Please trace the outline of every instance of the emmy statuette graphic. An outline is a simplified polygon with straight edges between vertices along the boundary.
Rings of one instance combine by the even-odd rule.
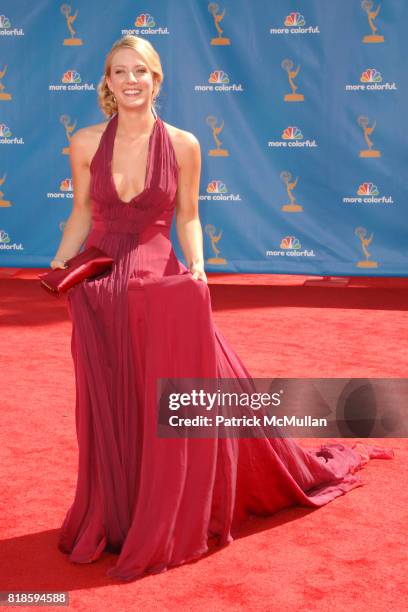
[[[207,224],[205,227],[205,231],[209,237],[211,242],[211,247],[215,256],[207,259],[207,263],[212,264],[220,265],[224,265],[228,262],[224,258],[219,256],[221,252],[217,245],[222,236],[222,229],[217,236],[215,233],[215,227],[211,224]]]
[[[297,76],[300,70],[300,65],[298,65],[297,69],[293,71],[293,61],[289,59],[282,60],[281,67],[287,72],[290,88],[291,86],[292,93],[284,95],[284,100],[287,102],[300,102],[304,101],[304,95],[296,92],[298,88],[294,82],[294,80]]]
[[[7,64],[0,73],[0,100],[8,101],[12,99],[12,97],[10,93],[5,92],[5,87],[2,81],[7,71]]]
[[[355,228],[355,235],[360,239],[361,247],[365,257],[365,260],[357,262],[356,266],[360,268],[378,268],[378,264],[375,260],[370,260],[371,256],[368,247],[371,243],[374,236],[373,232],[369,238],[367,235],[367,229],[360,227]]]
[[[376,126],[376,122],[373,123],[372,126],[369,126],[369,119],[364,116],[360,116],[357,121],[360,126],[363,130],[364,136],[365,141],[367,145],[367,149],[359,151],[359,156],[365,158],[378,158],[382,156],[379,150],[373,149],[373,143],[370,137]]]
[[[220,126],[216,126],[217,122],[216,118],[212,116],[208,116],[206,122],[210,126],[212,130],[212,134],[217,148],[209,150],[209,155],[212,156],[225,157],[229,156],[228,150],[221,148],[222,142],[218,137],[218,135],[222,130],[224,126],[224,120]]]
[[[223,36],[223,30],[220,25],[220,23],[224,17],[226,12],[225,7],[221,14],[218,13],[219,7],[217,3],[211,3],[208,5],[208,9],[214,19],[214,23],[218,33],[218,37],[211,39],[211,45],[215,45],[220,46],[230,45],[231,43],[229,38]]]
[[[298,182],[298,176],[293,182],[291,173],[287,171],[282,171],[280,174],[280,178],[286,186],[287,193],[289,198],[290,202],[282,205],[281,210],[285,212],[303,212],[303,207],[296,202],[296,198],[292,193]]]
[[[67,27],[70,33],[70,38],[64,39],[63,46],[80,46],[84,44],[81,38],[76,37],[76,31],[73,26],[73,24],[76,19],[78,14],[78,10],[77,9],[73,15],[71,15],[71,6],[68,4],[63,4],[60,9],[62,14],[65,16],[67,23]]]
[[[4,174],[2,178],[0,180],[0,207],[9,207],[11,206],[11,202],[7,200],[3,199],[4,193],[1,188],[2,187],[4,183],[6,178],[6,174]]]
[[[73,130],[75,129],[77,123],[76,121],[72,124],[70,123],[71,119],[68,115],[62,115],[60,118],[60,122],[65,128],[66,135],[68,142],[70,142]],[[69,153],[69,146],[67,146],[62,149],[61,153],[64,154],[68,155]]]
[[[375,11],[373,11],[373,4],[372,0],[363,0],[361,4],[362,9],[366,12],[369,24],[371,31],[371,35],[367,35],[363,37],[363,43],[384,43],[384,36],[377,33],[378,29],[374,22],[379,13],[381,7],[380,3],[377,7]]]

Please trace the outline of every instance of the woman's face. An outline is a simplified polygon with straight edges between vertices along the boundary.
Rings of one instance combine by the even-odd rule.
[[[112,58],[111,65],[110,76],[107,76],[107,82],[116,99],[118,105],[129,109],[141,106],[150,105],[152,101],[153,87],[154,83],[152,74],[144,59],[137,51],[127,48],[123,48],[115,52]]]

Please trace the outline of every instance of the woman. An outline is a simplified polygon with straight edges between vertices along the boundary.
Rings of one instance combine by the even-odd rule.
[[[77,254],[86,239],[85,247],[96,245],[116,260],[111,272],[70,289],[67,302],[73,326],[71,346],[76,378],[76,422],[79,452],[78,478],[75,498],[62,526],[58,547],[74,562],[85,563],[97,560],[104,550],[120,555],[107,574],[120,580],[131,580],[147,573],[159,572],[204,555],[211,537],[220,545],[230,543],[241,522],[251,514],[268,514],[295,504],[318,507],[362,483],[353,473],[368,460],[354,450],[340,444],[323,446],[318,450],[308,452],[289,439],[167,438],[158,436],[156,384],[159,378],[250,378],[249,373],[214,324],[203,262],[202,233],[198,212],[200,148],[195,136],[164,122],[153,110],[163,77],[159,56],[148,41],[129,35],[114,44],[106,59],[104,75],[98,89],[100,106],[110,121],[76,131],[70,146],[75,201],[52,267],[64,267],[64,260]],[[178,236],[188,267],[177,260],[170,242],[170,225],[175,212]],[[391,456],[386,453],[370,448],[371,456]]]

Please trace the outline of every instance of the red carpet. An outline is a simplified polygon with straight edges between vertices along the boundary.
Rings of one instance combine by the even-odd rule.
[[[104,575],[115,557],[107,553],[95,565],[71,565],[56,547],[58,528],[73,497],[77,456],[74,415],[75,386],[70,351],[70,323],[64,299],[56,300],[40,289],[33,270],[22,271],[13,277],[8,270],[0,271],[3,403],[0,451],[2,490],[0,505],[0,590],[42,590],[69,591],[72,610],[133,610],[139,607],[148,610],[259,610],[278,611],[405,610],[408,594],[406,583],[408,446],[404,439],[371,441],[395,449],[394,461],[371,461],[360,474],[366,484],[320,509],[292,508],[270,517],[253,519],[243,528],[241,537],[225,548],[215,550],[197,562],[127,584],[116,584]],[[347,288],[304,287],[304,277],[209,275],[215,320],[254,376],[317,377],[406,377],[407,282],[403,279],[353,279]],[[303,445],[319,444],[321,440],[302,440]]]

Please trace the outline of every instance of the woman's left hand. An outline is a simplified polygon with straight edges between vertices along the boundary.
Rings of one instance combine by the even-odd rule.
[[[204,269],[202,265],[198,264],[191,264],[190,269],[191,274],[192,272],[192,277],[197,280],[201,280],[208,284],[207,278]]]

